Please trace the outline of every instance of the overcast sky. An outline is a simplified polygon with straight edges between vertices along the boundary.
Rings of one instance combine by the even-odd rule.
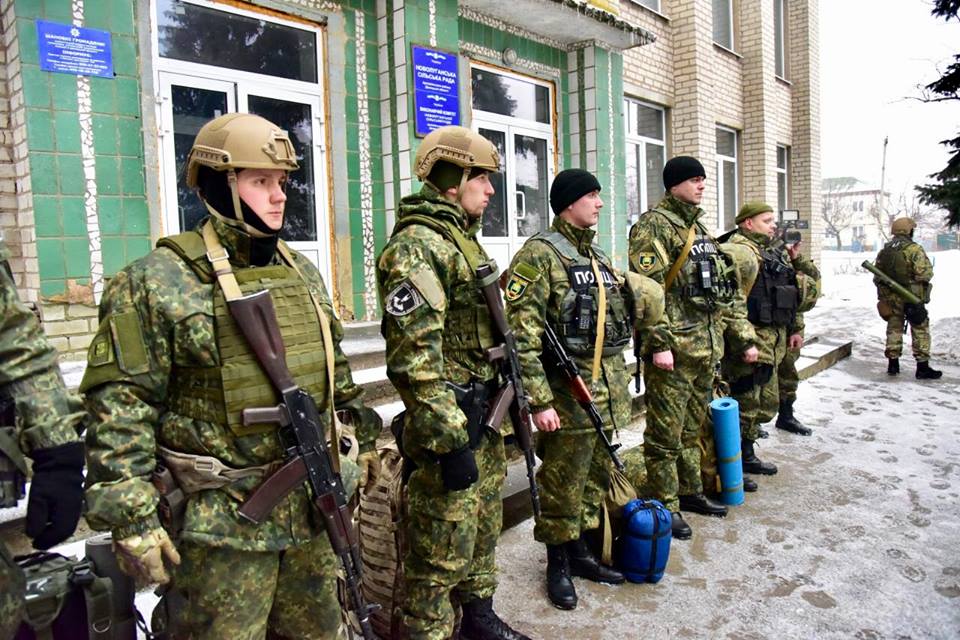
[[[885,188],[895,199],[901,193],[927,181],[926,176],[945,167],[948,154],[939,141],[955,136],[960,128],[960,101],[934,104],[917,102],[921,86],[933,81],[960,50],[960,24],[956,19],[947,23],[930,15],[932,4],[929,0],[820,0],[822,177],[854,176],[879,188],[883,155],[883,138],[888,135]]]

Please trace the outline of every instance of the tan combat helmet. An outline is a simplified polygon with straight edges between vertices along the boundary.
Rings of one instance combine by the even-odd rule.
[[[428,177],[437,162],[447,162],[463,169],[457,194],[461,194],[472,169],[476,168],[494,172],[499,172],[500,158],[499,153],[493,143],[474,131],[460,126],[444,126],[429,133],[420,144],[414,160],[414,173],[420,180],[436,188],[438,187],[430,183]]]
[[[218,172],[226,172],[232,196],[234,209],[233,214],[248,232],[256,236],[266,235],[244,223],[235,173],[240,169],[279,169],[291,172],[299,167],[294,149],[287,132],[260,116],[244,113],[229,113],[214,119],[204,125],[197,134],[187,160],[186,184],[191,188],[198,187],[198,174],[200,166],[206,166]],[[205,202],[209,211],[214,215],[222,215]]]
[[[914,220],[908,217],[901,217],[893,221],[891,227],[891,233],[894,235],[902,235],[909,236],[917,226]]]

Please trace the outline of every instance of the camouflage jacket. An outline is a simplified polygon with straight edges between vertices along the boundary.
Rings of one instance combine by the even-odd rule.
[[[485,357],[483,348],[492,344],[492,324],[473,272],[464,254],[440,232],[423,224],[401,225],[406,216],[421,215],[448,223],[461,230],[472,248],[485,260],[486,254],[475,238],[481,222],[471,221],[462,207],[443,198],[435,189],[425,185],[420,192],[403,198],[399,205],[397,223],[403,227],[395,231],[378,259],[378,285],[384,308],[381,330],[386,341],[387,372],[408,410],[403,441],[408,454],[415,459],[426,459],[467,446],[466,418],[445,382],[464,384],[470,381],[489,381],[497,377],[497,371]]]
[[[798,284],[801,290],[801,300],[795,328],[797,333],[803,335],[805,328],[804,313],[814,307],[821,294],[822,288],[821,273],[815,262],[809,257],[799,253],[792,263],[794,268],[797,272]]]
[[[747,319],[745,302],[739,298],[727,307],[708,312],[697,308],[681,295],[679,286],[675,284],[665,293],[666,313],[659,323],[640,332],[643,355],[672,350],[675,359],[718,363],[723,355],[725,336],[733,351],[741,353],[756,343],[754,329]],[[686,230],[677,227],[661,213],[651,210],[642,215],[630,231],[630,266],[633,271],[644,274],[662,285],[674,262],[678,259],[686,241]],[[655,208],[673,212],[688,225],[697,225],[702,233],[708,234],[700,220],[705,212],[698,207],[682,202],[668,194]]]
[[[87,434],[87,520],[97,530],[111,529],[116,539],[159,526],[156,510],[158,495],[150,480],[160,446],[180,453],[211,456],[232,468],[244,468],[279,462],[285,455],[274,428],[239,436],[226,425],[178,413],[170,408],[184,400],[177,392],[174,375],[177,371],[220,378],[222,362],[229,357],[218,341],[215,304],[219,287],[215,281],[201,279],[181,256],[165,245],[125,267],[111,279],[100,305],[100,328],[88,352],[88,366],[82,385],[94,421]],[[262,525],[253,525],[237,517],[237,507],[262,478],[254,475],[220,489],[204,490],[189,496],[182,538],[203,544],[246,550],[278,550],[302,543],[323,532],[323,526],[314,512],[305,483],[281,502]],[[320,273],[305,257],[292,252],[307,287],[329,316],[335,345],[334,401],[338,409],[361,413],[361,389],[354,384],[345,355],[340,348],[342,328],[335,315]],[[210,217],[239,281],[249,266],[249,235]],[[356,433],[362,445],[371,446],[377,435],[373,424],[361,424]],[[329,393],[313,393],[322,417],[328,416]],[[305,323],[317,318],[311,304],[304,304]],[[223,395],[206,399],[215,408],[224,403]],[[325,353],[319,348],[315,357],[323,361]]]
[[[67,392],[59,369],[56,350],[50,345],[34,313],[20,301],[13,282],[5,266],[10,252],[0,238],[0,396],[15,400],[20,449],[29,455],[33,450],[53,447],[81,440],[79,433],[84,415],[78,398]]]
[[[561,305],[571,286],[567,268],[549,243],[534,237],[527,241],[513,258],[510,270],[514,275],[519,267],[527,277],[520,279],[515,274],[511,279],[506,298],[507,320],[515,335],[525,388],[534,411],[552,406],[560,414],[565,432],[592,431],[593,427],[569,390],[565,376],[546,358],[546,364],[540,359],[543,351],[541,340],[543,323],[548,323],[558,333]],[[625,427],[630,418],[629,377],[622,352],[601,358],[600,379],[592,380],[592,356],[578,356],[568,352],[580,368],[580,375],[591,390],[597,407],[607,426],[618,428]],[[609,270],[619,282],[619,287],[607,288],[607,295],[622,295],[623,278],[593,243],[595,231],[591,229],[579,229],[557,215],[550,226],[570,241],[581,255],[595,258]]]
[[[909,281],[905,286],[925,303],[929,303],[932,290],[933,266],[921,245],[904,235],[896,235],[887,243],[882,251],[899,251],[906,263],[907,276]],[[878,298],[892,304],[899,305],[903,303],[902,299],[891,289],[882,282],[878,277],[874,276],[874,282],[878,292]],[[886,274],[895,278],[893,274]]]

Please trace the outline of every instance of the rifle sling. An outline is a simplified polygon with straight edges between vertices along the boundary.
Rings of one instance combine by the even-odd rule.
[[[310,297],[321,325],[327,369],[329,396],[329,409],[331,420],[330,445],[330,454],[335,472],[340,473],[339,446],[339,421],[335,413],[334,398],[335,375],[334,373],[335,359],[332,335],[329,320],[311,290]],[[232,312],[231,303],[243,296],[229,261],[229,254],[222,244],[212,225],[208,222],[202,229],[203,240],[207,248],[207,257],[210,262],[228,305]],[[300,278],[305,280],[295,263],[289,250],[283,242],[279,241],[277,245],[279,252],[285,263],[297,273]]]
[[[671,267],[664,281],[664,292],[666,293],[670,288],[687,258],[691,250],[695,234],[696,222],[689,228],[685,243],[677,259]]]

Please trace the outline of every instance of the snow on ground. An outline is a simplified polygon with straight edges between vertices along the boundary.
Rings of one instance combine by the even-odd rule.
[[[759,441],[758,455],[779,465],[777,476],[757,478],[761,489],[723,519],[685,515],[695,532],[692,541],[674,541],[666,577],[657,585],[602,586],[575,579],[581,603],[574,612],[562,612],[549,605],[544,590],[545,552],[532,538],[533,523],[529,520],[504,533],[497,551],[501,583],[494,602],[502,617],[534,638],[616,639],[641,637],[762,639],[767,638],[856,638],[866,640],[905,638],[960,638],[960,376],[960,298],[953,283],[960,274],[960,251],[932,254],[937,264],[932,304],[933,365],[945,371],[940,381],[916,381],[908,346],[899,378],[887,377],[883,349],[885,324],[876,314],[872,276],[857,266],[872,255],[826,252],[823,258],[824,299],[808,316],[807,335],[854,341],[852,356],[801,384],[796,414],[815,430],[812,437],[799,437],[771,428],[770,438]]]

